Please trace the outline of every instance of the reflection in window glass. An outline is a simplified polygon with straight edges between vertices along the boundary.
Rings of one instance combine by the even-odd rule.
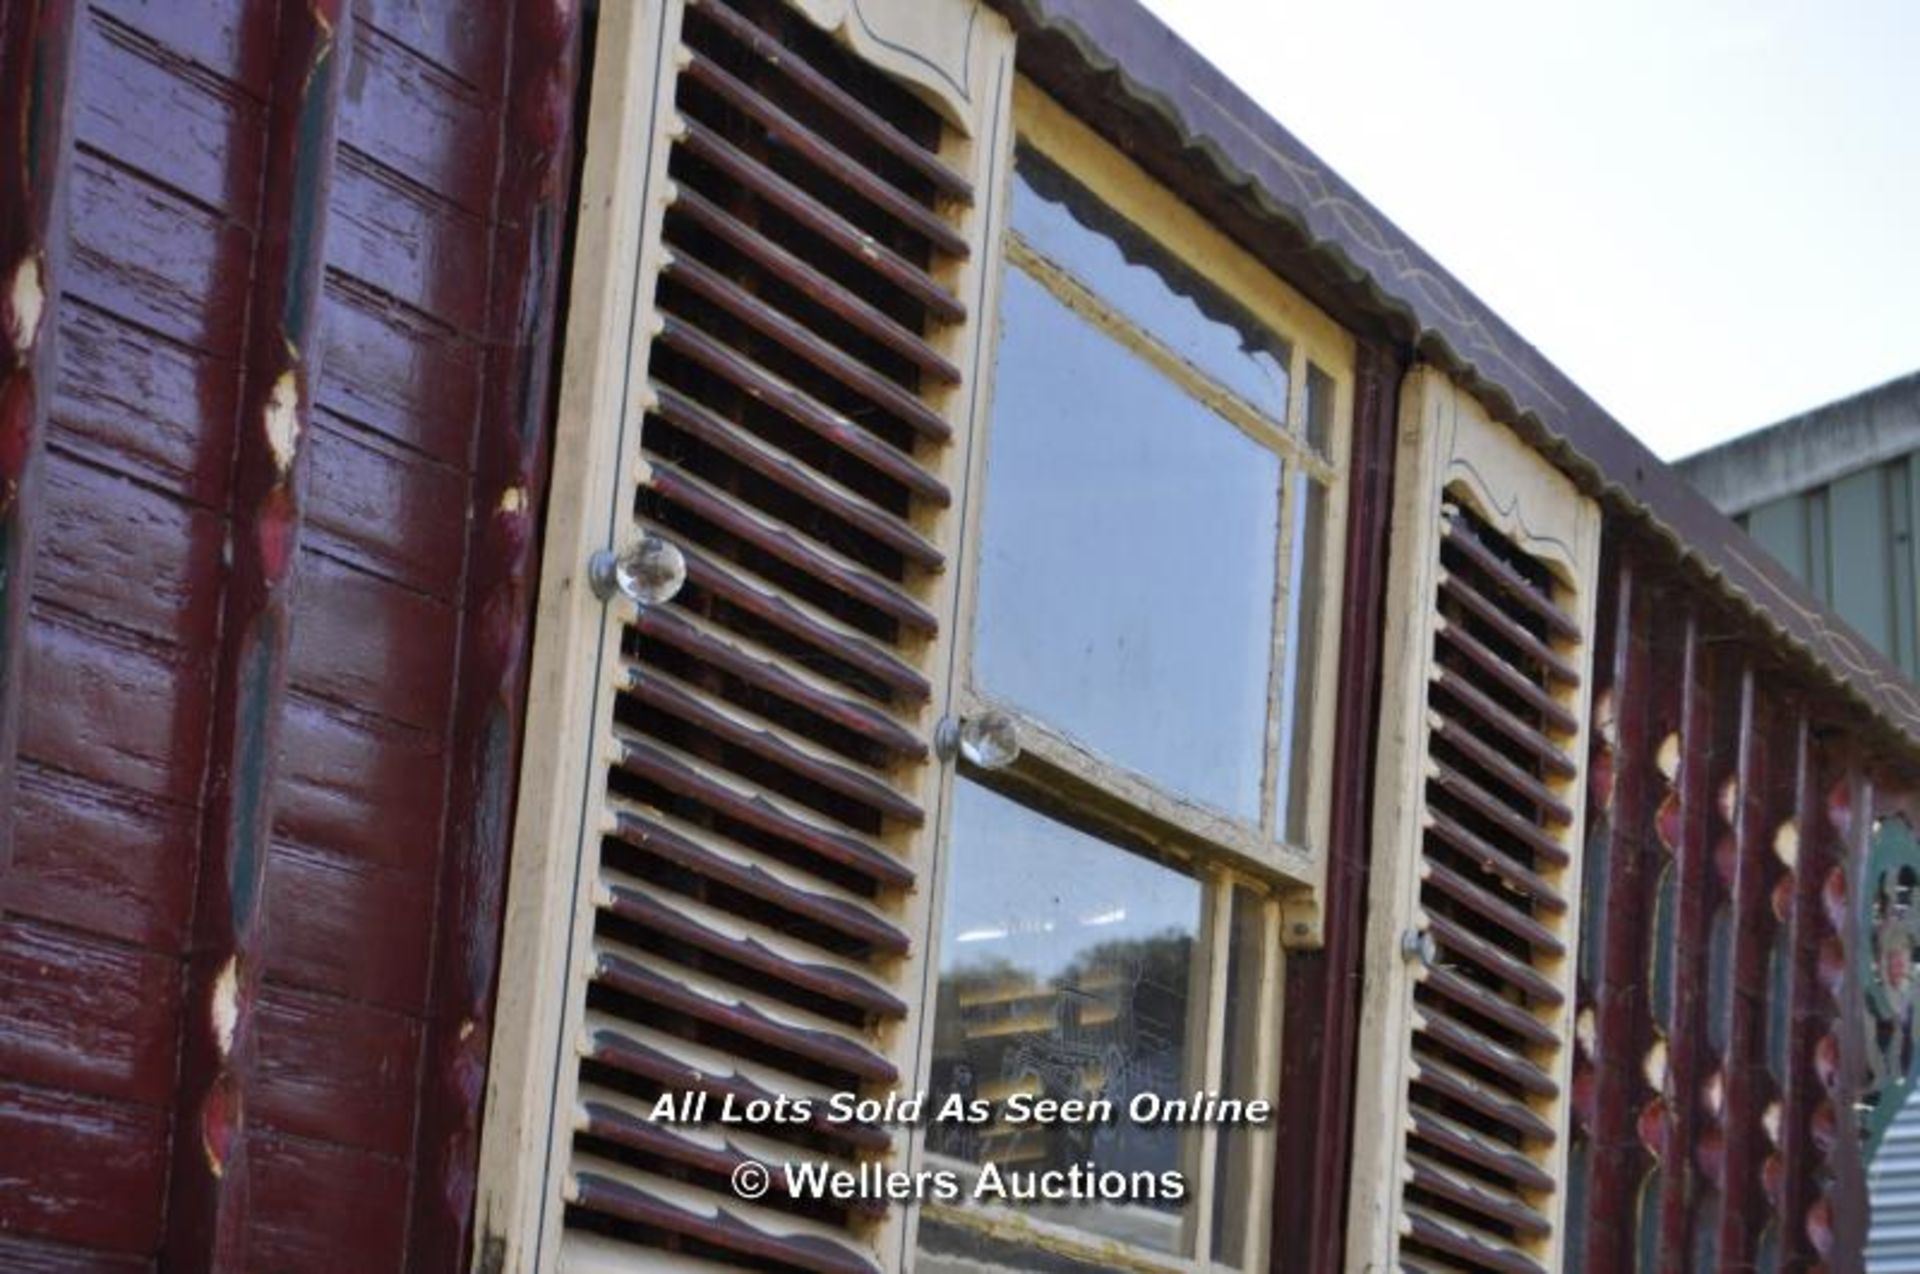
[[[1312,725],[1317,679],[1315,675],[1326,517],[1326,489],[1303,472],[1295,472],[1289,599],[1286,627],[1287,643],[1280,708],[1282,732],[1278,756],[1280,813],[1275,823],[1294,846],[1307,844],[1310,795],[1307,789],[1311,770]]]
[[[937,1123],[928,1127],[928,1151],[974,1163],[1036,1171],[1092,1164],[1101,1170],[1161,1172],[1182,1169],[1182,1140],[1193,1128],[1136,1124],[1124,1118],[1125,1102],[1143,1091],[1173,1097],[1189,1091],[1199,1075],[1200,1039],[1189,1039],[1190,1010],[1195,1003],[1195,947],[1202,924],[1202,890],[1197,880],[1040,815],[964,780],[956,786],[935,1020],[931,1102],[936,1106],[952,1092],[1001,1104],[1016,1093],[1048,1098],[1110,1099],[1121,1116],[1108,1123],[1011,1126]],[[1051,1205],[1040,1214],[1047,1220],[1163,1251],[1179,1250],[1185,1203],[1097,1202]]]
[[[1143,360],[1081,318],[1022,271],[1006,277],[982,539],[975,668],[980,685],[1110,759],[1187,796],[1251,821],[1258,821],[1273,620],[1280,461],[1176,387]]]
[[[1277,422],[1287,421],[1289,345],[1045,160],[1023,149],[1018,155],[1011,211],[1011,224],[1031,248],[1070,273],[1157,340]]]

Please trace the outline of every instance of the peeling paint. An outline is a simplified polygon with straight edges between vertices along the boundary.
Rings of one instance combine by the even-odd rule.
[[[1660,742],[1656,750],[1656,769],[1671,783],[1677,781],[1681,751],[1678,732],[1666,735]]]
[[[214,981],[210,1002],[210,1015],[216,1041],[223,1058],[231,1054],[238,1023],[239,1011],[238,999],[239,993],[237,957],[229,957]]]
[[[1799,827],[1797,820],[1789,819],[1780,826],[1773,839],[1773,850],[1780,863],[1791,869],[1798,863],[1800,847]]]
[[[519,514],[526,508],[527,494],[524,488],[519,486],[512,486],[503,491],[498,506],[500,512],[511,515]]]
[[[23,358],[34,347],[44,310],[45,294],[38,257],[30,254],[21,259],[13,272],[7,291],[6,321],[8,336],[14,350]]]
[[[299,436],[299,393],[296,375],[291,368],[279,375],[272,388],[264,412],[263,424],[268,444],[272,451],[277,469],[283,477],[289,472],[296,456]]]
[[[1657,1092],[1664,1092],[1668,1065],[1668,1053],[1666,1040],[1656,1038],[1643,1059],[1642,1072],[1650,1088]]]

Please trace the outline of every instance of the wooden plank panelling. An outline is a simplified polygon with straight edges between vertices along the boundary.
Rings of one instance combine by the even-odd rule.
[[[575,9],[528,2],[514,5],[492,264],[492,291],[484,318],[491,348],[483,378],[465,552],[470,567],[460,596],[464,634],[452,723],[447,812],[437,890],[442,927],[436,941],[422,1070],[409,1253],[414,1269],[465,1269],[472,1242],[481,1102],[490,1046],[506,874],[526,696],[527,656],[548,461],[547,409],[557,328],[558,265],[574,179],[568,162],[580,40]]]
[[[65,0],[15,4],[0,9],[0,793],[10,791],[18,755],[33,544],[38,533],[39,471],[55,366],[58,326],[47,314],[65,268],[65,156],[76,23],[73,4]],[[15,845],[13,801],[0,798],[0,880],[7,873]]]
[[[1654,1095],[1647,1086],[1645,1061],[1652,1039],[1646,978],[1650,902],[1659,865],[1654,858],[1649,797],[1655,786],[1653,678],[1650,619],[1659,599],[1629,556],[1612,563],[1611,588],[1601,601],[1612,622],[1603,624],[1610,660],[1595,694],[1588,888],[1583,897],[1582,998],[1576,1034],[1575,1108],[1581,1120],[1586,1198],[1570,1200],[1571,1263],[1595,1270],[1631,1268],[1635,1235],[1631,1227],[1606,1223],[1607,1218],[1631,1216],[1652,1162],[1638,1135],[1638,1114]]]
[[[175,1137],[166,1252],[171,1268],[225,1272],[245,1269],[250,1196],[248,1092],[256,1057],[258,1005],[265,963],[263,899],[290,642],[319,342],[315,330],[334,156],[333,132],[351,15],[339,0],[283,4],[275,49],[275,90],[269,110],[265,183],[252,295],[231,311],[250,317],[229,515],[232,557],[223,609],[201,871],[189,973],[179,1099],[181,1135]]]

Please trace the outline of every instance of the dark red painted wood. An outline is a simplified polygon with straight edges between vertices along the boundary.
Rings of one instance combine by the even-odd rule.
[[[457,697],[453,703],[447,815],[437,893],[439,915],[420,1086],[408,1255],[414,1270],[465,1269],[472,1254],[479,1125],[490,1042],[506,870],[520,757],[527,659],[548,458],[551,381],[558,326],[557,297],[574,170],[569,162],[581,44],[575,8],[527,0],[513,7],[507,60],[486,325],[492,338],[484,377],[472,483]]]
[[[231,308],[250,322],[230,502],[232,560],[223,610],[200,878],[190,959],[165,1253],[170,1269],[244,1271],[252,1186],[249,1113],[265,965],[264,893],[287,670],[319,342],[315,332],[335,149],[333,136],[352,15],[341,0],[282,4],[275,47],[275,89],[270,103],[260,240],[249,298]]]
[[[10,792],[19,752],[31,574],[39,532],[40,470],[58,346],[58,323],[49,319],[65,272],[67,249],[63,228],[68,167],[64,161],[72,107],[67,84],[73,72],[76,20],[70,0],[21,1],[0,6],[0,793]],[[11,800],[0,800],[0,884],[4,883],[14,854],[16,813]]]
[[[1357,1053],[1366,885],[1371,848],[1372,790],[1384,631],[1388,530],[1391,514],[1399,383],[1405,366],[1393,350],[1365,341],[1357,349],[1347,546],[1344,555],[1345,588],[1334,753],[1334,797],[1331,809],[1323,919],[1325,947],[1288,953],[1282,1031],[1277,1170],[1272,1195],[1272,1261],[1283,1271],[1340,1269],[1344,1251],[1346,1191],[1352,1134],[1353,1074]]]
[[[1815,1113],[1824,1097],[1815,1062],[1820,1039],[1824,1036],[1834,1008],[1828,991],[1821,983],[1818,953],[1831,936],[1821,900],[1823,884],[1835,862],[1834,837],[1827,824],[1825,772],[1812,721],[1803,714],[1794,724],[1795,816],[1799,845],[1787,922],[1787,940],[1798,957],[1789,986],[1787,1068],[1784,1083],[1782,1122],[1781,1267],[1787,1270],[1806,1269],[1817,1259],[1805,1221],[1819,1192],[1819,1169],[1824,1156],[1814,1136]]]
[[[1760,1171],[1766,1151],[1762,1112],[1774,1096],[1763,1053],[1768,991],[1768,962],[1776,922],[1770,906],[1778,864],[1771,844],[1780,816],[1772,770],[1778,752],[1774,705],[1751,662],[1742,671],[1739,694],[1739,746],[1731,889],[1732,934],[1730,1003],[1724,1006],[1728,1022],[1722,1070],[1724,1077],[1724,1165],[1719,1222],[1719,1259],[1735,1269],[1752,1263],[1761,1228],[1768,1214]]]
[[[1679,878],[1675,904],[1674,990],[1672,1013],[1667,1025],[1666,1148],[1660,1225],[1662,1270],[1685,1271],[1690,1257],[1693,1210],[1701,1186],[1694,1154],[1701,1134],[1700,1092],[1711,1062],[1706,1049],[1708,926],[1714,889],[1712,799],[1714,767],[1715,660],[1704,619],[1696,607],[1689,607],[1682,629],[1676,838],[1672,844]]]
[[[1633,1228],[1613,1220],[1630,1216],[1650,1160],[1637,1135],[1637,1114],[1653,1095],[1646,1086],[1643,1065],[1650,1038],[1646,981],[1649,892],[1654,878],[1649,799],[1658,786],[1654,768],[1652,614],[1657,603],[1653,588],[1630,556],[1623,555],[1611,578],[1610,666],[1605,673],[1611,724],[1604,759],[1608,771],[1592,780],[1597,800],[1606,810],[1608,836],[1604,843],[1589,843],[1587,853],[1604,853],[1606,908],[1601,915],[1588,908],[1592,928],[1582,939],[1601,943],[1598,985],[1589,988],[1594,1024],[1593,1055],[1575,1060],[1591,1069],[1592,1092],[1587,1130],[1591,1167],[1584,1252],[1578,1255],[1587,1270],[1599,1272],[1633,1268]]]

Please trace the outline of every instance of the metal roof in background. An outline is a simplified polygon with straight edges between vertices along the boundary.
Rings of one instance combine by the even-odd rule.
[[[1735,605],[1764,625],[1818,674],[1876,716],[1909,762],[1920,757],[1920,689],[1710,503],[1201,55],[1134,0],[994,0],[1021,33],[1020,69],[1345,320],[1390,333],[1454,375],[1585,488],[1635,519]]]
[[[1920,450],[1920,370],[1762,428],[1673,462],[1673,466],[1725,514],[1734,516],[1770,502],[1834,482],[1859,471]]]

